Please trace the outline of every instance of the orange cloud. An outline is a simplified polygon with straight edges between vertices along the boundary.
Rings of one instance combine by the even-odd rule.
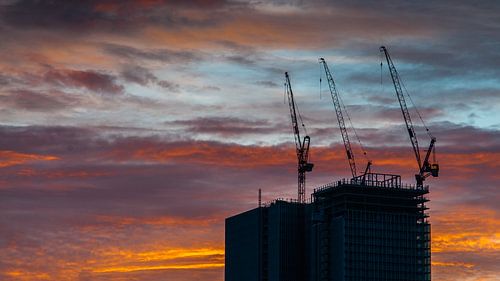
[[[294,147],[290,145],[268,146],[247,146],[207,142],[186,142],[164,146],[158,143],[144,144],[138,144],[134,147],[118,147],[113,150],[102,155],[107,160],[122,162],[163,163],[193,163],[248,168],[276,165],[294,165],[296,159]],[[445,172],[449,172],[448,176],[453,176],[454,178],[467,176],[466,173],[476,171],[478,164],[490,168],[500,167],[500,153],[485,153],[481,152],[471,153],[438,153],[438,160]],[[376,171],[395,172],[400,172],[401,170],[416,171],[417,167],[416,161],[409,150],[389,152],[379,149],[372,149],[369,156],[373,161],[373,167]],[[328,147],[311,147],[311,154],[312,162],[316,163],[316,169],[330,169],[331,165],[347,166],[344,150],[340,146]],[[364,161],[363,157],[358,157],[357,165],[363,165]],[[398,171],[387,171],[388,167]]]
[[[177,29],[167,29],[160,25],[150,24],[144,28],[142,41],[150,44],[163,46],[166,44],[180,48],[214,48],[218,47],[217,42],[228,41],[238,44],[252,47],[316,49],[326,46],[333,48],[341,45],[345,42],[339,39],[346,35],[369,37],[376,36],[370,28],[374,24],[380,27],[380,33],[378,37],[384,36],[383,30],[390,29],[392,34],[402,36],[422,37],[426,38],[435,36],[437,32],[421,26],[408,24],[394,26],[378,16],[367,10],[340,8],[333,10],[327,8],[319,9],[302,7],[286,12],[286,7],[251,7],[247,9],[234,10],[216,25],[185,27]],[[329,19],[329,23],[338,27],[338,32],[331,34],[327,34],[320,32],[313,32],[325,27],[325,18]],[[185,10],[178,13],[192,19],[207,15],[202,11]],[[355,16],[358,20],[354,23],[348,17]]]
[[[38,280],[51,280],[50,275],[46,273],[42,272],[34,272],[24,271],[20,269],[18,270],[9,271],[5,272],[6,277],[16,278],[12,280],[16,280],[23,281]]]
[[[156,270],[179,269],[200,269],[217,268],[224,267],[224,263],[211,263],[207,264],[203,264],[181,265],[170,265],[148,266],[134,266],[122,267],[108,268],[100,269],[94,272],[98,273],[119,272],[129,272],[149,270]]]
[[[196,269],[219,269],[224,267],[224,248],[212,246],[194,248],[188,247],[166,247],[154,244],[148,246],[150,250],[141,250],[133,249],[133,246],[109,247],[104,246],[92,250],[92,258],[83,259],[72,257],[62,257],[46,256],[43,254],[32,257],[29,266],[20,262],[13,262],[8,270],[0,274],[10,280],[24,280],[28,281],[39,280],[77,280],[80,272],[86,272],[93,276],[110,273],[123,274],[132,272],[143,271],[174,270],[176,271],[183,270],[189,275],[189,270]]]
[[[431,262],[432,266],[449,267],[461,267],[468,268],[472,268],[476,265],[470,263],[456,262],[445,262],[433,261]]]
[[[102,260],[98,264],[104,264],[108,263],[108,265],[102,267],[92,268],[91,271],[95,273],[122,272],[121,273],[127,272],[151,270],[186,269],[198,269],[219,268],[224,266],[224,250],[219,248],[196,248],[192,249],[186,248],[177,248],[175,249],[170,249],[141,252],[136,252],[128,250],[115,250],[103,252]]]
[[[482,209],[466,206],[459,210],[455,210],[433,217],[432,247],[432,251],[436,253],[445,252],[494,252],[500,250],[500,219],[496,218],[496,212],[492,210]]]
[[[25,168],[27,169],[22,169],[16,172],[16,174],[21,176],[28,177],[42,176],[50,179],[71,178],[87,178],[94,177],[109,176],[113,174],[111,172],[103,171],[90,171],[80,170],[70,171],[56,170],[42,171],[29,168]]]
[[[208,226],[217,222],[223,220],[223,218],[200,219],[195,219],[172,217],[168,216],[154,217],[139,218],[133,217],[124,217],[102,216],[98,216],[94,219],[100,223],[105,223],[108,225],[117,225],[121,226],[132,225],[146,225],[179,226]]]
[[[166,163],[183,162],[209,164],[214,164],[223,166],[244,167],[255,167],[265,165],[278,165],[288,163],[294,161],[294,151],[292,147],[269,147],[247,146],[217,144],[205,142],[198,142],[196,143],[187,143],[163,148],[154,146],[148,147],[140,147],[131,151],[127,148],[127,153],[120,148],[104,155],[105,158],[109,158],[120,161],[126,162],[130,161]]]
[[[7,151],[3,150],[5,151],[0,151],[0,168],[2,168],[11,166],[24,164],[29,162],[40,161],[51,161],[57,160],[61,159],[55,156],[46,155],[30,154],[20,153],[13,151]]]

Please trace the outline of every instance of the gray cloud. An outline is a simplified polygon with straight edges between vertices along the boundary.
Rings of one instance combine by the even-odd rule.
[[[157,62],[157,61],[169,63],[188,63],[202,58],[199,52],[179,51],[175,50],[163,49],[139,49],[128,46],[107,43],[103,45],[103,50],[108,53],[115,56],[133,61],[148,60]]]
[[[193,0],[187,1],[167,0],[151,2],[147,2],[132,0],[120,1],[120,3],[111,0],[99,1],[95,0],[72,2],[61,0],[46,1],[26,0],[18,0],[0,5],[0,14],[5,22],[10,25],[23,28],[44,29],[61,29],[77,31],[85,31],[97,27],[110,31],[118,28],[125,29],[130,32],[147,23],[154,23],[172,26],[210,24],[212,21],[202,21],[176,15],[171,12],[171,8],[198,9],[218,9],[228,4],[226,0]]]
[[[64,109],[76,105],[81,101],[78,98],[62,92],[54,92],[48,93],[40,92],[36,92],[28,90],[23,90],[12,90],[6,95],[0,97],[4,104],[6,104],[15,109],[24,110],[47,112]]]
[[[116,77],[110,74],[89,70],[85,71],[75,70],[49,70],[44,76],[45,82],[47,82],[66,87],[83,88],[95,93],[116,94],[120,94],[124,92],[123,86],[117,84]]]
[[[205,133],[218,135],[229,136],[252,134],[265,134],[277,131],[277,128],[268,121],[260,120],[247,120],[239,118],[229,117],[204,117],[200,118],[187,120],[179,120],[171,122],[168,122],[168,124],[186,127],[189,132],[197,134],[201,134]]]

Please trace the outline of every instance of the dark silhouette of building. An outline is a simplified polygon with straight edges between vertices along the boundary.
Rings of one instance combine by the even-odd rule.
[[[294,201],[276,200],[268,204],[226,219],[226,258],[225,281],[322,281],[367,280],[430,280],[430,225],[427,220],[426,207],[428,188],[402,184],[400,176],[394,175],[369,173],[365,176],[335,182],[316,189],[312,195],[311,203],[299,203]]]
[[[226,219],[226,264],[225,279],[243,281],[277,280],[298,281],[305,280],[305,271],[303,267],[297,266],[306,262],[304,244],[304,211],[306,204],[281,200],[276,200],[266,206],[254,209]]]

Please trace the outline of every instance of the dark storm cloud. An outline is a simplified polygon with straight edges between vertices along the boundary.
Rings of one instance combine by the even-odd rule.
[[[116,80],[116,77],[110,74],[90,70],[86,71],[74,70],[67,70],[49,70],[44,76],[45,81],[51,83],[67,87],[80,88],[86,89],[94,93],[115,94],[121,94],[124,90],[123,86],[119,85]]]

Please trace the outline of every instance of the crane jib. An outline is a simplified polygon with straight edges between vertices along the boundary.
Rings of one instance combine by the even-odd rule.
[[[419,173],[415,175],[417,186],[423,186],[423,180],[430,175],[436,177],[438,176],[439,166],[437,163],[429,164],[429,157],[432,151],[434,151],[434,144],[436,140],[433,136],[432,138],[423,163],[421,160],[420,151],[417,138],[406,103],[403,92],[399,75],[385,46],[381,46],[379,51],[384,53],[386,58],[387,63],[394,87],[401,109],[415,156],[417,161]],[[419,113],[419,115],[423,123],[423,121]]]
[[[323,58],[320,58],[320,63],[322,63],[324,67],[330,90],[330,92],[334,106],[338,123],[346,152],[349,164],[353,178],[357,176],[357,171],[354,154],[352,150],[348,134],[343,115],[342,111],[342,107],[340,103],[339,97],[334,80],[326,62]]]
[[[308,162],[309,155],[310,139],[307,135],[301,140],[300,132],[297,118],[297,114],[298,110],[294,98],[290,80],[288,73],[286,71],[285,76],[286,80],[285,81],[286,93],[288,98],[288,102],[294,135],[298,165],[297,167],[298,171],[298,203],[305,203],[305,194],[306,172],[311,172],[313,168],[313,164]]]

